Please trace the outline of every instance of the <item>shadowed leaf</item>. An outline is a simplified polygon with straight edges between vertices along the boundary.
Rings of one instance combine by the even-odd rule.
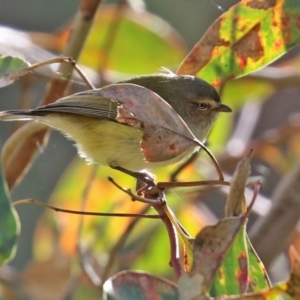
[[[104,286],[104,291],[107,293],[108,297],[107,299],[114,300],[151,300],[155,299],[168,300],[179,300],[178,292],[176,286],[172,283],[166,280],[146,273],[142,273],[129,271],[124,271],[114,276],[107,281]]]
[[[0,171],[0,265],[7,262],[12,259],[15,253],[16,247],[16,241],[19,234],[19,222],[18,217],[15,211],[14,207],[11,206],[11,201],[7,186],[4,178],[2,172],[2,168]]]
[[[6,56],[1,56],[0,59],[0,87],[3,87],[12,84],[15,80],[24,75],[28,73],[28,70],[25,68],[29,66],[29,63],[18,57]]]

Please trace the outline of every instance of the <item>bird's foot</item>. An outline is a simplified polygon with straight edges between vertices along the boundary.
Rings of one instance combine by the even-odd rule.
[[[137,180],[136,189],[138,195],[141,196],[146,192],[149,187],[155,186],[154,180],[156,179],[155,175],[151,173],[146,171],[140,172],[131,171],[121,167],[117,166],[118,167],[111,167],[135,178]]]

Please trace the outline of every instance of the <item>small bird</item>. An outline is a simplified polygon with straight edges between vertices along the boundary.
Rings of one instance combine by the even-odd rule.
[[[196,146],[171,159],[158,162],[146,162],[140,147],[140,143],[144,134],[143,129],[136,128],[117,122],[117,103],[101,96],[95,97],[97,89],[82,92],[62,98],[51,104],[39,107],[35,109],[11,110],[0,112],[0,120],[4,121],[27,120],[32,120],[43,123],[58,130],[75,142],[80,156],[85,158],[90,163],[97,163],[115,168],[119,168],[132,171],[140,171],[144,169],[152,169],[169,165],[180,161],[200,148]],[[230,108],[221,102],[219,94],[210,84],[194,76],[186,75],[178,75],[169,73],[135,77],[118,83],[129,83],[142,86],[153,91],[170,104],[181,117],[198,140],[204,142],[219,112],[232,112]]]

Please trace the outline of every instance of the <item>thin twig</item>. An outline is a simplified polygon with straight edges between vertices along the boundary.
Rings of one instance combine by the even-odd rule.
[[[58,63],[62,64],[63,63],[70,64],[77,72],[87,86],[91,89],[96,89],[92,82],[91,82],[78,65],[75,60],[71,57],[58,57],[51,59],[41,62],[36,63],[22,70],[16,72],[17,74],[19,73],[23,74],[24,72],[24,75],[28,73],[28,72],[40,67],[52,64]]]
[[[230,182],[228,182],[224,180],[207,180],[205,181],[199,181],[181,182],[161,182],[157,183],[157,187],[160,188],[164,189],[168,188],[185,187],[191,187],[206,186],[219,185],[230,186]]]
[[[166,203],[164,191],[160,189],[156,186],[150,186],[145,192],[145,197],[141,197],[136,195],[129,189],[124,189],[113,180],[113,178],[109,177],[109,180],[119,189],[130,196],[132,200],[136,200],[150,205],[157,211],[160,218],[164,223],[166,227],[169,236],[171,257],[170,261],[176,275],[179,278],[182,272],[182,269],[180,263],[179,250],[179,246],[177,234],[177,230],[179,231],[185,242],[188,246],[190,244],[188,238],[185,234],[186,233],[181,227],[175,217]]]
[[[259,181],[257,181],[254,187],[254,190],[252,199],[248,207],[247,206],[247,210],[245,214],[247,216],[249,216],[251,212],[253,207],[258,194],[259,194],[259,191],[261,186],[261,182]]]
[[[127,213],[111,213],[91,212],[79,211],[60,208],[46,204],[31,198],[27,198],[29,199],[25,199],[14,201],[11,205],[16,206],[22,204],[27,204],[29,203],[44,207],[58,212],[81,215],[91,216],[95,216],[120,217],[140,217],[150,219],[160,219],[160,216],[154,215],[143,215]]]
[[[219,178],[220,181],[224,180],[224,176],[221,168],[217,160],[211,152],[204,144],[205,143],[200,142],[199,140],[195,140],[195,144],[196,142],[208,155],[212,161],[215,167],[218,174]]]

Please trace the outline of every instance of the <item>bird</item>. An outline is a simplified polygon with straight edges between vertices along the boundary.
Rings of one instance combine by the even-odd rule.
[[[32,109],[9,110],[0,112],[0,120],[9,121],[32,120],[43,123],[61,132],[68,138],[74,141],[80,156],[86,159],[87,163],[94,163],[108,166],[112,168],[137,172],[143,170],[149,170],[173,164],[186,158],[199,149],[198,145],[184,152],[173,158],[161,161],[150,162],[145,159],[140,145],[144,132],[142,128],[135,128],[126,124],[119,123],[116,119],[118,103],[110,99],[95,95],[98,89],[81,92],[61,98],[53,103]],[[171,73],[139,76],[120,81],[115,84],[128,83],[144,87],[154,92],[169,104],[180,116],[194,135],[199,141],[204,142],[219,113],[232,111],[230,107],[222,103],[219,94],[213,86],[198,77],[190,75],[179,75]]]

